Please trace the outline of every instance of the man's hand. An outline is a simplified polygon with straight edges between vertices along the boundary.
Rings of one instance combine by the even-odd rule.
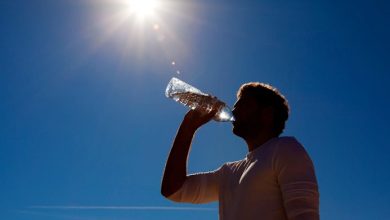
[[[188,111],[184,118],[183,123],[187,126],[196,130],[200,127],[208,122],[214,118],[216,114],[224,103],[218,100],[218,101],[214,103],[210,110],[198,109],[196,109]],[[217,100],[216,97],[212,97],[210,96],[211,99],[213,99]]]

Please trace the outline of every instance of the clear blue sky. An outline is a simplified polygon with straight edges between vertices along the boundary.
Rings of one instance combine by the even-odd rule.
[[[164,97],[164,89],[170,78],[175,76],[219,97],[230,105],[234,104],[236,91],[243,82],[258,81],[274,84],[288,99],[292,109],[285,134],[295,136],[302,142],[314,161],[320,188],[320,206],[322,220],[345,220],[390,219],[389,124],[390,8],[388,1],[286,1],[264,0],[255,1],[209,0],[163,0],[155,18],[140,23],[134,16],[123,17],[123,5],[120,1],[98,0],[73,1],[69,0],[7,0],[0,3],[0,219],[14,220],[133,219],[218,219],[217,204],[199,205],[175,204],[160,196],[160,184],[163,168],[173,139],[186,108]],[[231,133],[231,124],[212,122],[199,131],[193,144],[189,165],[190,172],[205,171],[216,168],[226,161],[241,159],[246,153],[245,143]]]

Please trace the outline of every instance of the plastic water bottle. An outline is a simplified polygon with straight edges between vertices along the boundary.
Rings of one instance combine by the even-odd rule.
[[[171,98],[176,101],[192,109],[199,109],[202,111],[208,112],[212,111],[214,106],[218,103],[223,103],[219,105],[219,109],[213,119],[217,121],[224,122],[234,122],[234,117],[231,110],[225,103],[210,95],[202,92],[198,89],[182,81],[177,78],[173,77],[168,84],[165,93],[166,97]]]

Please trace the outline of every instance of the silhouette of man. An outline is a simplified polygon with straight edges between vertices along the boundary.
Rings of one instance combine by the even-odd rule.
[[[284,96],[271,86],[263,83],[252,82],[242,85],[237,94],[237,101],[234,106],[233,113],[235,120],[233,124],[233,133],[245,140],[249,152],[245,158],[238,161],[225,163],[215,171],[187,175],[187,160],[192,139],[197,129],[212,119],[217,110],[206,113],[196,110],[189,110],[180,126],[168,158],[164,173],[161,189],[162,195],[175,202],[205,203],[219,200],[219,219],[224,220],[319,220],[319,193],[313,163],[302,145],[293,137],[280,137],[289,113],[289,107]]]

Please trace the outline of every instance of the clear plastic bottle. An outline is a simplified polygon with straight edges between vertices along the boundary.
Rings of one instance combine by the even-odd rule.
[[[182,81],[177,78],[173,77],[168,84],[165,93],[166,97],[171,98],[176,101],[192,109],[196,108],[206,112],[210,112],[217,102],[222,103],[222,105],[219,105],[219,109],[215,116],[214,115],[214,120],[222,122],[234,122],[234,117],[231,110],[225,103],[210,95],[202,92],[198,89]]]

